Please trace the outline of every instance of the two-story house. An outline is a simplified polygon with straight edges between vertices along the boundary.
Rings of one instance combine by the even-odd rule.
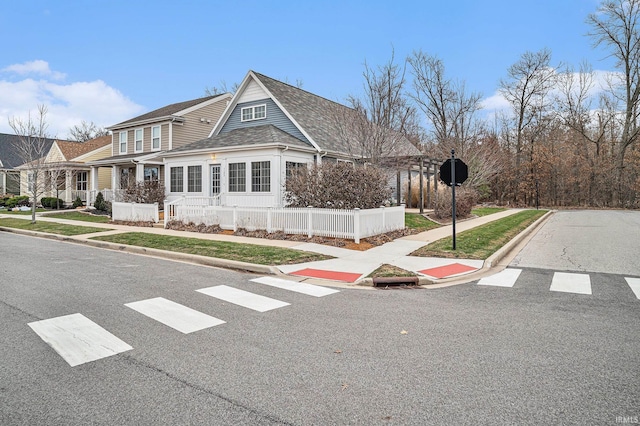
[[[8,134],[0,133],[0,195],[5,195],[7,194],[16,195],[20,194],[21,182],[21,173],[18,167],[25,163],[25,159],[21,157],[19,147],[21,143],[20,136],[13,134]],[[47,138],[42,147],[44,152],[48,152],[55,140]]]
[[[232,95],[227,93],[172,104],[122,122],[107,128],[111,133],[111,155],[103,159],[90,162],[91,172],[97,177],[101,169],[110,169],[110,181],[108,187],[98,186],[99,178],[93,179],[92,191],[117,190],[125,187],[133,178],[137,181],[152,180],[164,180],[163,152],[175,149],[208,136],[225,109]]]

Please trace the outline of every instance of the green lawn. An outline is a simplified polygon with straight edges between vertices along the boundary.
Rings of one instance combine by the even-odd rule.
[[[430,220],[419,214],[409,213],[405,213],[405,226],[408,228],[417,230],[421,232],[440,227],[440,225]]]
[[[507,210],[505,208],[493,207],[478,207],[480,208],[472,209],[471,213],[479,217],[488,215]]]
[[[109,229],[92,227],[78,226],[42,221],[38,221],[33,225],[30,220],[9,218],[2,218],[0,221],[0,226],[19,229],[63,235],[68,236],[87,234],[97,232],[107,231]]]
[[[133,232],[92,238],[97,240],[164,250],[245,262],[266,265],[274,265],[291,264],[328,259],[332,257],[323,255],[285,248],[198,239],[199,238],[180,237]]]
[[[452,250],[452,237],[444,238],[424,247],[411,254],[415,256],[432,257],[445,257],[475,259],[486,259],[540,217],[545,214],[547,210],[525,210],[515,214],[461,233],[456,236],[456,250]]]
[[[32,214],[31,210],[27,211],[16,211],[0,210],[0,214],[4,214],[21,215],[30,215]],[[42,208],[37,208],[36,211],[38,213],[48,211]]]
[[[74,220],[90,222],[97,223],[107,223],[112,219],[108,216],[92,215],[92,214],[75,211],[69,211],[69,212],[50,214],[46,215],[46,217]]]

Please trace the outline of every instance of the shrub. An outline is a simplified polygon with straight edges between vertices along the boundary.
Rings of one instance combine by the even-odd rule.
[[[157,180],[152,180],[150,181],[145,181],[141,182],[135,181],[130,181],[123,192],[123,201],[133,203],[141,203],[150,204],[157,203],[162,206],[165,198],[165,188],[163,183]]]
[[[103,192],[98,192],[94,203],[94,207],[98,210],[102,211],[106,211],[106,207],[104,197],[102,193]]]
[[[365,167],[348,163],[324,163],[319,166],[297,169],[287,178],[285,199],[290,207],[308,207],[346,209],[359,208],[363,209],[380,207],[390,198],[391,192],[386,174],[381,170],[371,166]]]
[[[462,218],[470,216],[472,208],[477,202],[478,196],[476,191],[470,188],[462,187],[456,187],[456,218]],[[434,216],[439,219],[446,219],[452,217],[452,195],[450,187],[446,187],[441,190],[439,188],[437,199],[434,204]]]
[[[73,207],[75,208],[82,207],[83,205],[83,203],[80,197],[78,196],[77,196],[73,203]]]
[[[5,206],[9,209],[11,208],[30,205],[29,198],[29,196],[16,196],[11,198],[10,198],[5,202]]]
[[[63,200],[60,199],[55,197],[42,197],[41,199],[41,203],[42,207],[56,209],[60,207],[63,207]]]

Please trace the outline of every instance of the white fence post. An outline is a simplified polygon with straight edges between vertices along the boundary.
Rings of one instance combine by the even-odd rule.
[[[386,231],[386,215],[385,206],[381,206],[382,212],[382,230],[385,231]]]
[[[312,211],[313,207],[309,205],[308,210],[308,238],[310,238],[313,236],[312,217]]]
[[[361,243],[360,242],[360,209],[355,207],[354,212],[354,242],[357,244]]]
[[[272,233],[272,207],[268,207],[267,214],[267,231],[268,233]]]
[[[233,208],[233,231],[236,232],[237,232],[237,226],[238,218],[237,209],[237,205],[234,205]]]

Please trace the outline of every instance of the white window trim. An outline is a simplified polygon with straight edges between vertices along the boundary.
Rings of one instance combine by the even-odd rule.
[[[119,154],[126,154],[128,149],[128,132],[126,131],[122,131],[124,132],[119,132],[119,137],[118,146]],[[125,149],[123,152],[122,148],[123,142],[122,138],[124,134],[124,143]]]
[[[151,129],[151,151],[160,151],[162,146],[161,125],[156,125],[158,126],[152,126]],[[153,131],[156,127],[158,130],[158,144],[157,148],[153,146],[154,137],[153,135]]]
[[[246,107],[242,107],[240,113],[241,122],[245,122],[266,119],[267,115],[266,103],[264,104],[257,105]],[[265,111],[264,117],[256,118],[255,115],[255,109],[260,107],[264,107],[264,111]],[[242,118],[244,117],[244,111],[247,110],[251,110],[251,118],[246,119]]]
[[[144,152],[144,128],[139,128],[134,130],[134,153],[140,153]],[[137,134],[139,130],[142,134],[141,139],[137,139]],[[141,143],[141,147],[138,151],[137,146],[137,142],[140,141]]]

